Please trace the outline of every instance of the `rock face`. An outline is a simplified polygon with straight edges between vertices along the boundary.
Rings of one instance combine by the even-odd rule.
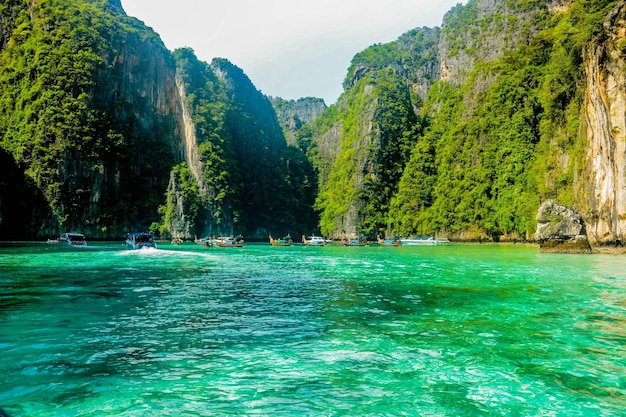
[[[309,97],[296,100],[287,100],[277,97],[270,97],[270,100],[275,110],[280,124],[285,134],[289,146],[297,146],[296,133],[305,125],[310,125],[312,121],[319,117],[327,107],[322,98]]]
[[[132,230],[153,230],[187,239],[197,236],[242,233],[248,238],[266,238],[269,230],[277,234],[311,229],[318,219],[313,209],[315,173],[303,153],[288,147],[270,100],[255,88],[243,71],[224,59],[216,59],[209,65],[198,60],[189,48],[168,51],[159,36],[141,22],[126,15],[119,0],[60,0],[55,3],[11,0],[0,9],[0,56],[2,60],[0,98],[0,162],[11,157],[14,164],[0,163],[0,237],[51,237],[68,230],[81,231],[93,238],[117,238]],[[309,120],[326,107],[314,100],[302,103],[302,118]],[[43,59],[28,59],[30,53]],[[1,180],[13,178],[10,185]]]
[[[623,48],[624,37],[626,33],[626,2],[621,0],[609,15],[603,26],[603,31],[596,41],[590,44],[585,54],[585,67],[587,78],[587,88],[584,99],[583,117],[585,122],[582,128],[587,137],[584,160],[584,169],[578,182],[581,199],[580,206],[588,227],[591,244],[595,246],[609,245],[623,241],[626,227],[626,119],[624,115],[624,108],[626,104],[626,77],[624,70],[626,63],[626,55]]]
[[[576,211],[572,209],[559,204],[552,200],[548,200],[541,205],[536,218],[537,222],[537,230],[535,234],[535,240],[539,242],[541,251],[555,253],[591,253],[591,248],[588,240],[585,226],[582,215]]]

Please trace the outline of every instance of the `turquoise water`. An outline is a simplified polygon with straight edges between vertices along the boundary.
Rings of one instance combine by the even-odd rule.
[[[162,246],[157,250],[128,251],[115,241],[78,249],[46,244],[0,244],[0,406],[14,417],[29,416],[607,416],[626,415],[626,257],[606,255],[546,255],[533,247],[465,245],[390,248],[368,247],[273,247],[253,244],[243,249],[204,248],[197,245]]]

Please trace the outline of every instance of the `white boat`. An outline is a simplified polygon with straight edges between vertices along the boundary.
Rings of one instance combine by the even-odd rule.
[[[60,235],[60,236],[56,241],[50,240],[47,242],[51,243],[55,242],[67,244],[71,246],[86,246],[87,244],[84,234],[73,232],[67,232],[69,233],[64,233]]]
[[[327,242],[324,238],[317,236],[314,235],[307,237],[304,235],[302,235],[302,242],[307,246],[326,246]]]
[[[128,245],[133,249],[153,248],[157,249],[157,245],[154,239],[154,235],[150,233],[146,232],[133,232],[127,234],[127,238],[125,242]]]
[[[414,238],[400,238],[402,245],[412,246],[425,245],[436,245],[445,243],[449,243],[449,240],[445,238],[435,238],[432,236],[422,236]]]

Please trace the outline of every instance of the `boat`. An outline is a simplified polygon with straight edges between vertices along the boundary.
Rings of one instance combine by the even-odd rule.
[[[244,239],[242,235],[238,235],[237,237],[220,237],[213,239],[213,243],[218,247],[227,248],[242,248],[246,245]]]
[[[379,235],[377,239],[379,247],[380,246],[393,246],[395,247],[403,245],[399,236],[394,236],[394,238],[390,239],[382,239]]]
[[[306,245],[307,246],[326,246],[327,242],[326,240],[321,237],[313,235],[308,237],[304,235],[302,235],[302,243]]]
[[[432,236],[418,236],[420,237],[408,238],[404,238],[400,239],[403,245],[415,246],[420,245],[436,245],[440,244],[449,243],[449,240],[445,238],[435,238]]]
[[[127,238],[125,242],[128,245],[133,249],[157,248],[157,244],[154,240],[154,234],[147,232],[132,232],[127,234]]]
[[[205,247],[211,247],[213,246],[213,242],[212,238],[208,237],[199,238],[196,236],[194,240],[194,242]]]
[[[270,234],[269,239],[269,241],[271,246],[291,246],[293,245],[293,241],[289,233],[288,235],[287,235],[281,239],[274,239]]]
[[[346,239],[342,236],[341,243],[345,246],[368,246],[369,244],[365,238],[353,239]]]
[[[85,239],[85,235],[81,233],[71,232],[61,234],[59,238],[54,240],[48,240],[48,243],[62,243],[67,244],[71,246],[87,246],[87,243]]]

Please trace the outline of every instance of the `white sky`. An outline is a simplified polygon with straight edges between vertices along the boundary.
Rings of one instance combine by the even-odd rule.
[[[322,97],[328,106],[334,103],[342,91],[342,84],[353,56],[373,44],[393,41],[410,29],[425,26],[430,27],[441,26],[443,15],[457,3],[465,4],[466,0],[220,0],[121,0],[127,14],[141,20],[159,34],[169,50],[190,46],[200,60],[209,62],[215,57],[225,58],[242,69],[257,88],[267,95],[291,99],[306,97]]]

